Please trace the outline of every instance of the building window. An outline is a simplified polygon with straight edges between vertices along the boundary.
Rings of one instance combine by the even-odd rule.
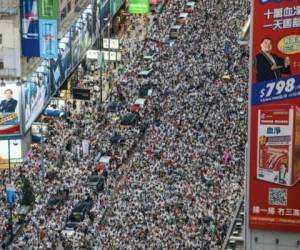
[[[68,7],[68,14],[71,10],[71,2],[68,2],[67,9]]]
[[[66,8],[63,8],[62,12],[61,10],[61,20],[63,20],[66,16]]]
[[[2,41],[3,37],[1,33],[0,35],[0,45],[2,45]]]
[[[4,69],[4,63],[2,59],[0,59],[0,69]]]

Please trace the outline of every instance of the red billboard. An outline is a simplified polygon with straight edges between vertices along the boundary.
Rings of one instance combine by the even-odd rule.
[[[253,0],[252,23],[252,42],[251,47],[252,65],[250,85],[250,127],[249,140],[250,144],[249,157],[250,164],[249,181],[249,228],[258,229],[289,231],[300,231],[300,119],[300,0]]]

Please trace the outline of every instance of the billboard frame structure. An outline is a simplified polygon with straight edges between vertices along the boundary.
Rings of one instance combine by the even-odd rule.
[[[254,228],[250,226],[249,217],[250,219],[250,193],[255,191],[251,189],[250,178],[254,176],[251,175],[252,168],[257,166],[251,166],[250,162],[251,160],[251,144],[247,147],[246,160],[246,172],[245,170],[246,177],[245,190],[246,188],[245,201],[245,240],[244,249],[246,250],[257,249],[255,250],[272,249],[280,249],[284,250],[288,248],[291,250],[295,249],[299,249],[300,241],[299,232],[294,232],[284,231],[279,229],[273,228],[270,229],[266,228],[264,229]],[[274,5],[286,4],[286,2],[278,1],[271,1],[251,0],[251,19],[250,42],[251,46],[250,53],[249,76],[249,82],[248,95],[249,99],[248,126],[248,143],[251,143],[251,132],[252,134],[251,123],[253,122],[252,117],[252,109],[253,91],[252,92],[253,79],[252,62],[254,58],[253,53],[253,44],[254,40],[253,36],[254,30],[254,25],[253,25],[255,17],[254,12],[254,2],[259,3],[263,5],[268,4],[276,4]],[[290,4],[293,1],[289,1]]]

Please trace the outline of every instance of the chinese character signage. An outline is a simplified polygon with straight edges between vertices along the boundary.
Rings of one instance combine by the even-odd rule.
[[[115,50],[119,49],[119,39],[112,39],[104,38],[103,41],[103,48],[106,49],[117,49]]]
[[[57,19],[57,8],[58,8],[57,4],[57,0],[40,0],[39,3],[39,18],[44,19]]]
[[[21,139],[11,139],[9,140],[0,140],[0,167],[5,168],[7,168],[9,164],[9,160],[11,164],[22,161],[22,144]]]
[[[146,14],[150,12],[149,0],[129,0],[129,5],[128,12],[132,14]]]
[[[300,119],[300,0],[253,0],[252,27],[252,68],[250,85],[251,93],[250,111],[251,115],[250,132],[249,138],[250,142],[249,209],[249,224],[252,229],[259,229],[289,231],[300,231]]]
[[[57,0],[39,0],[39,23],[40,41],[39,45],[40,47],[40,57],[44,58],[49,59],[57,58],[58,54],[58,38],[57,15]]]

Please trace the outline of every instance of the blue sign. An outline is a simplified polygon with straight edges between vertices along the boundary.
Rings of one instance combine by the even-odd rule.
[[[39,57],[40,53],[39,48],[39,28],[38,11],[38,7],[37,0],[21,0],[21,11],[22,41],[22,55],[28,57]]]
[[[270,2],[276,3],[280,3],[284,1],[282,0],[259,0],[261,4],[272,3]],[[290,2],[294,0],[285,0],[286,2]]]
[[[16,199],[16,192],[15,188],[10,186],[11,187],[7,187],[6,190],[6,197],[7,203],[12,204],[14,204]]]
[[[266,103],[272,103],[270,102],[285,100],[300,97],[300,77],[298,74],[298,76],[279,79],[274,81],[268,81],[256,83],[252,85],[252,105],[254,105]]]
[[[57,30],[57,21],[55,20],[50,20],[42,19],[39,21],[40,39],[40,57],[48,59],[55,58],[57,57],[58,51],[58,40],[57,35],[58,37]]]
[[[47,108],[49,109],[45,109],[43,113],[44,116],[57,117],[63,117],[65,114],[65,112],[61,110],[57,109]]]

